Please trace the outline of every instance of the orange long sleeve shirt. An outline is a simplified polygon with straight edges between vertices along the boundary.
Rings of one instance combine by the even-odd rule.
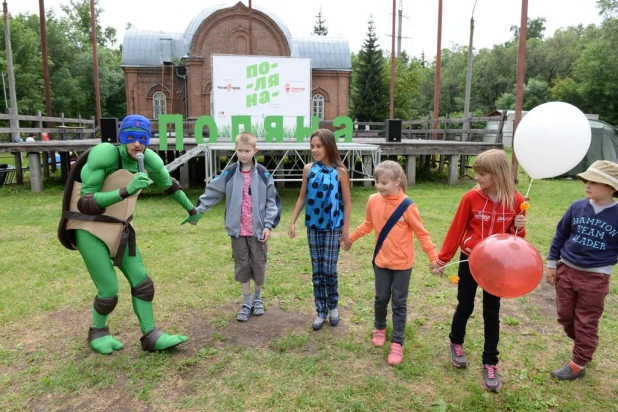
[[[421,244],[422,249],[427,255],[431,263],[437,259],[435,245],[432,241],[429,233],[424,226],[415,203],[413,203],[406,210],[403,215],[388,234],[375,260],[376,265],[380,267],[395,270],[402,270],[412,268],[414,264],[414,247],[413,236],[417,238]],[[389,218],[406,196],[401,190],[398,196],[383,196],[377,193],[370,196],[366,208],[366,216],[364,222],[356,228],[349,238],[352,243],[361,237],[370,233],[375,229],[375,235],[376,241]]]

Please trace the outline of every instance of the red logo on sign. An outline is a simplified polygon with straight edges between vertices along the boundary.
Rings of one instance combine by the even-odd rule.
[[[289,92],[291,88],[290,84],[288,83],[286,83],[285,87],[286,93],[290,93]]]

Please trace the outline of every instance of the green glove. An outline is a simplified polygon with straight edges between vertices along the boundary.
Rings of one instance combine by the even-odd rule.
[[[202,212],[197,211],[197,213],[193,215],[190,215],[180,224],[183,225],[189,222],[190,223],[195,225],[201,218],[203,214]]]
[[[149,186],[152,182],[144,172],[138,172],[127,186],[127,190],[130,196],[134,195],[140,190],[145,188]]]

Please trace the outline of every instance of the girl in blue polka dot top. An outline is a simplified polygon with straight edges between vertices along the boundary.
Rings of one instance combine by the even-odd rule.
[[[341,241],[345,247],[349,247],[349,230],[351,211],[350,186],[348,173],[341,159],[333,133],[326,129],[319,129],[312,134],[310,140],[311,152],[314,162],[306,164],[303,170],[302,184],[288,233],[291,239],[295,237],[295,223],[303,208],[305,208],[305,222],[312,265],[314,294],[317,316],[312,325],[313,330],[320,330],[329,315],[329,322],[333,327],[339,323],[338,304],[338,283],[337,264]]]

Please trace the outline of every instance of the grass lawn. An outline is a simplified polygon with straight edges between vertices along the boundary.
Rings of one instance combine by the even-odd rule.
[[[458,371],[451,365],[447,347],[450,323],[456,303],[456,285],[429,273],[427,258],[418,247],[410,289],[404,363],[394,368],[387,365],[388,344],[382,349],[373,348],[370,341],[373,324],[373,273],[371,264],[374,236],[363,237],[348,253],[342,251],[339,259],[340,325],[313,332],[310,325],[314,317],[310,263],[305,230],[297,222],[297,238],[291,241],[286,233],[299,189],[282,190],[283,217],[269,244],[269,262],[264,293],[266,315],[241,324],[234,319],[242,298],[239,285],[233,281],[233,264],[229,239],[223,228],[223,204],[210,210],[196,227],[180,224],[186,213],[165,195],[149,191],[140,197],[134,219],[138,242],[147,268],[156,285],[155,316],[158,326],[170,333],[184,333],[191,340],[168,353],[144,354],[139,346],[140,329],[131,307],[129,286],[119,271],[119,303],[110,319],[110,330],[126,347],[112,356],[98,355],[89,349],[86,339],[91,319],[90,309],[96,292],[78,252],[64,249],[55,237],[61,203],[62,187],[50,179],[43,194],[30,193],[29,186],[0,188],[0,410],[15,410],[415,410],[428,411],[617,410],[618,387],[618,287],[612,285],[600,327],[600,345],[584,379],[568,383],[554,381],[548,373],[571,358],[571,344],[556,321],[554,291],[544,280],[533,292],[523,298],[503,300],[501,313],[500,370],[504,387],[498,395],[481,389],[481,355],[483,343],[483,326],[480,300],[468,325],[466,345],[470,368]],[[583,184],[574,180],[538,180],[532,185],[527,238],[545,257],[557,222],[572,201],[583,196]],[[462,195],[474,185],[469,178],[452,188],[442,183],[422,183],[408,190],[436,244],[440,246]],[[353,188],[353,228],[362,222],[366,200],[375,190]],[[187,191],[193,201],[201,192],[201,188]],[[529,181],[522,175],[520,189],[524,193]],[[449,266],[446,275],[456,273],[456,266]]]

